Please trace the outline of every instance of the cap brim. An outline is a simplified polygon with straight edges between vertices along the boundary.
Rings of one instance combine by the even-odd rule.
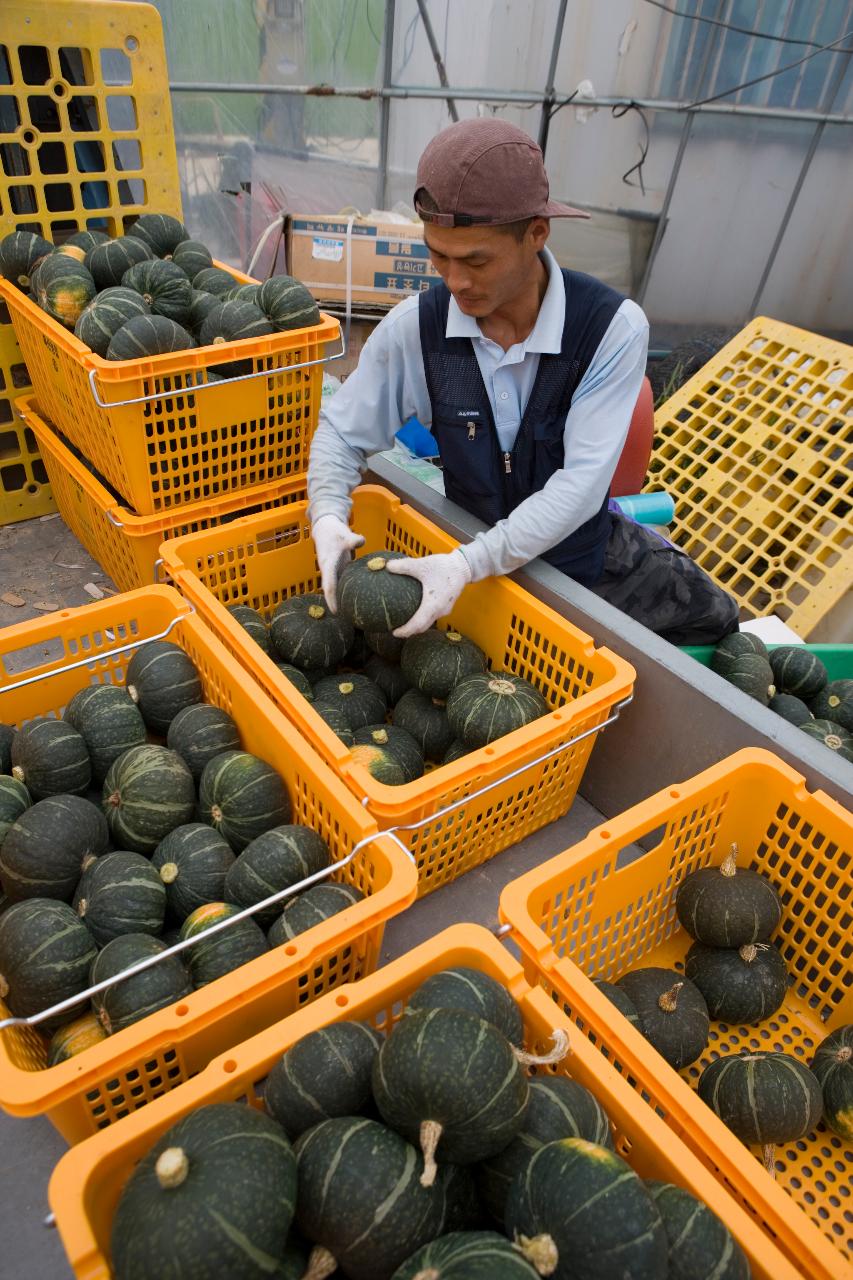
[[[557,217],[590,219],[590,213],[578,209],[563,203],[552,200],[549,200],[539,216],[551,218],[559,218]]]

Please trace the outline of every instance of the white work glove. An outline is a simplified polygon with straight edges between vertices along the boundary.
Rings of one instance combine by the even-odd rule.
[[[342,566],[350,559],[350,553],[364,544],[364,537],[357,534],[346,524],[333,514],[328,514],[318,517],[312,527],[312,534],[321,575],[322,590],[331,613],[337,613],[337,579]]]
[[[422,601],[417,611],[408,622],[394,631],[393,636],[405,639],[428,630],[438,619],[449,614],[462,591],[471,581],[471,571],[467,561],[459,549],[447,554],[435,554],[420,558],[408,558],[389,561],[386,570],[391,573],[405,574],[420,581],[423,589]]]

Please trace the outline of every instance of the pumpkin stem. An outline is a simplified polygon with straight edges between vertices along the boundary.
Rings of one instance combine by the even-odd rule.
[[[0,974],[0,999],[5,999],[10,990],[8,982],[2,974]]]
[[[450,630],[445,633],[447,640],[453,643],[459,643],[463,639],[462,634],[454,630]]]
[[[339,683],[338,687],[341,694],[348,695],[353,692],[354,686],[350,681],[344,681]]]
[[[848,1046],[842,1046],[834,1056],[835,1061],[841,1064],[842,1063],[848,1063],[853,1055],[853,1050]]]
[[[557,1029],[552,1032],[551,1038],[554,1046],[548,1053],[541,1055],[536,1055],[514,1047],[513,1051],[520,1064],[524,1066],[539,1065],[549,1065],[560,1061],[571,1052],[569,1034],[563,1029]]]
[[[540,1234],[533,1237],[519,1235],[513,1244],[531,1264],[539,1275],[543,1277],[551,1276],[556,1270],[559,1262],[559,1256],[556,1244],[551,1236],[547,1234]]]
[[[834,733],[828,733],[824,739],[824,744],[832,750],[838,751],[842,745],[842,740],[840,736]]]
[[[163,865],[160,869],[160,875],[161,881],[165,884],[172,884],[177,879],[179,872],[177,864],[170,862]]]
[[[101,1006],[97,1014],[97,1019],[104,1031],[106,1035],[110,1035],[112,1030],[111,1021],[105,1007]]]
[[[317,1245],[312,1248],[308,1262],[308,1269],[303,1273],[302,1280],[323,1280],[334,1273],[337,1269],[337,1261],[333,1254],[324,1246]]]
[[[77,908],[77,914],[82,919],[86,914],[88,907],[87,899],[84,897],[79,900]]]
[[[81,863],[81,874],[84,874],[97,860],[97,856],[91,853],[87,853],[84,857]]]
[[[431,699],[432,704],[439,707],[446,707],[446,700],[433,697]]]
[[[214,823],[220,823],[222,819],[223,815],[221,808],[217,805],[213,805],[211,808],[211,817]]]
[[[768,1144],[763,1147],[763,1159],[765,1167],[770,1176],[775,1180],[776,1176],[775,1159],[775,1144]]]
[[[430,1267],[430,1268],[419,1270],[412,1278],[412,1280],[441,1280],[440,1273],[437,1269]]]
[[[516,693],[515,686],[511,681],[497,677],[488,680],[488,686],[489,690],[497,694],[504,696],[512,695]]]
[[[126,691],[134,703],[137,704],[139,700],[139,696],[135,686],[131,685],[126,685]]]
[[[679,982],[674,984],[668,991],[663,993],[658,1000],[658,1004],[661,1010],[666,1013],[672,1013],[676,1011],[678,994],[683,986],[683,982]]]
[[[729,853],[720,868],[721,874],[727,877],[733,877],[736,873],[737,867],[738,847],[736,842],[733,842]]]
[[[158,1158],[155,1165],[155,1174],[161,1189],[173,1189],[181,1185],[185,1180],[189,1171],[189,1162],[183,1149],[179,1147],[170,1147],[163,1151]]]
[[[387,744],[388,740],[387,730],[382,729],[373,731],[372,736],[373,741],[379,744]]]
[[[326,610],[324,606],[316,604],[311,604],[308,609],[308,616],[314,619],[320,619],[324,617],[326,613]]]
[[[13,777],[20,782],[25,782],[25,776],[23,768],[18,765],[13,766],[11,773]]]
[[[387,562],[385,558],[381,556],[373,556],[367,562],[367,569],[372,572],[376,572],[385,568]]]
[[[739,948],[739,954],[741,959],[746,963],[751,963],[756,959],[759,948],[754,944],[745,944]]]
[[[433,1186],[437,1172],[437,1165],[435,1159],[435,1153],[443,1131],[443,1125],[439,1122],[431,1120],[423,1120],[420,1126],[420,1145],[424,1158],[424,1169],[420,1179],[420,1184],[425,1187]]]
[[[114,791],[107,799],[106,803],[116,809],[121,803],[121,795],[119,791]]]

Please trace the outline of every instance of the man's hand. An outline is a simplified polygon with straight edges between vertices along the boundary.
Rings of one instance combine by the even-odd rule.
[[[312,527],[312,534],[321,575],[322,590],[332,614],[337,612],[337,580],[341,567],[349,558],[351,552],[364,544],[364,537],[357,534],[335,515],[329,514],[317,518]]]
[[[439,619],[449,614],[463,589],[471,580],[471,571],[465,558],[459,549],[451,553],[430,555],[422,558],[410,558],[388,561],[387,572],[405,574],[420,581],[423,589],[421,605],[411,619],[393,632],[394,636],[405,639],[427,630]]]

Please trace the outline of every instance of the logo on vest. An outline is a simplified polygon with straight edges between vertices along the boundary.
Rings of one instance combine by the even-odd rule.
[[[478,418],[481,416],[479,410],[471,409],[461,409],[456,412],[456,416],[463,418]]]

